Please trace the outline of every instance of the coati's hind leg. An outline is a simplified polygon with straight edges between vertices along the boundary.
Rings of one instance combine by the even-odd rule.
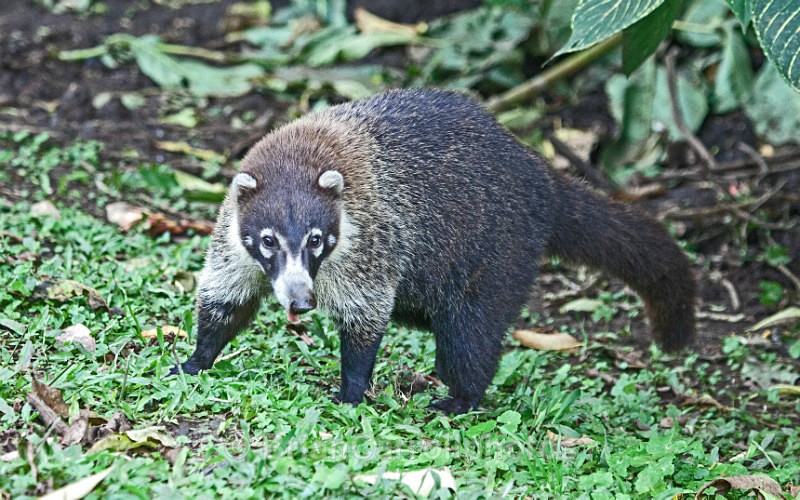
[[[459,308],[438,314],[431,324],[436,337],[436,369],[440,379],[449,387],[449,396],[430,405],[435,409],[446,414],[460,414],[471,410],[479,404],[495,373],[502,349],[502,344],[507,326],[504,311],[493,310],[481,304],[461,304]]]

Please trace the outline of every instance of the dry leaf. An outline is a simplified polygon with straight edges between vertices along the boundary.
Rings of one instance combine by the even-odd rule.
[[[800,320],[800,307],[795,306],[791,306],[768,317],[762,320],[748,329],[747,331],[757,331],[771,326],[789,321],[796,321]]]
[[[113,464],[112,466],[100,472],[84,478],[40,497],[39,500],[78,500],[83,498],[94,490],[97,485],[110,474],[113,469]]]
[[[797,385],[779,384],[770,387],[770,390],[776,390],[780,394],[785,395],[789,395],[800,396],[800,386]]]
[[[93,288],[73,280],[45,280],[36,286],[33,293],[33,297],[58,301],[59,302],[65,302],[74,297],[85,296],[90,307],[95,310],[101,308],[111,311],[105,300],[98,291]]]
[[[707,394],[704,394],[698,397],[686,394],[682,394],[683,397],[682,406],[696,405],[697,406],[711,406],[724,411],[734,411],[734,408],[721,404],[714,398]]]
[[[58,209],[48,200],[45,200],[40,202],[33,204],[30,209],[31,215],[35,217],[50,217],[58,220],[62,217]]]
[[[567,437],[556,434],[550,431],[547,431],[546,435],[553,444],[560,444],[561,447],[566,448],[586,446],[596,443],[596,441],[585,435],[578,438]]]
[[[59,416],[63,418],[68,418],[69,414],[69,407],[64,400],[61,391],[38,381],[37,379],[33,378],[32,381],[32,394],[38,397],[43,402],[53,411]]]
[[[141,221],[145,213],[144,209],[140,207],[136,207],[131,205],[126,202],[114,202],[105,206],[106,216],[109,222],[118,226],[122,232],[126,232]]]
[[[185,142],[163,141],[156,141],[155,146],[164,151],[183,154],[196,157],[205,161],[210,161],[222,163],[227,162],[226,157],[212,150],[203,149],[194,147]]]
[[[548,333],[541,333],[533,330],[521,329],[514,332],[513,337],[523,345],[530,348],[541,350],[561,351],[573,353],[578,351],[583,345],[571,335],[563,333],[550,334]]]
[[[742,491],[753,490],[756,495],[756,498],[765,499],[765,493],[782,499],[782,490],[779,484],[770,477],[762,475],[742,475],[716,479],[707,483],[696,492],[695,499],[697,500],[706,489],[712,486],[716,488],[718,494],[725,494],[729,492],[733,489]]]
[[[177,442],[173,436],[167,433],[165,427],[161,426],[155,426],[137,430],[129,430],[122,433],[114,434],[110,434],[97,442],[89,449],[88,453],[93,453],[105,450],[120,451],[125,451],[142,447],[149,447],[154,448],[161,446],[172,448],[177,447]]]
[[[96,340],[92,337],[91,332],[85,325],[79,323],[66,328],[56,339],[56,343],[60,345],[72,342],[77,342],[84,346],[87,350],[92,352],[96,350]]]
[[[210,234],[213,230],[213,224],[203,221],[191,221],[183,219],[177,222],[168,218],[164,215],[159,213],[153,213],[148,216],[147,223],[149,227],[148,232],[151,236],[159,236],[167,232],[176,236],[184,234],[189,230],[193,230],[198,234],[205,235]]]
[[[449,469],[438,470],[428,468],[420,470],[405,472],[386,472],[380,475],[357,475],[353,479],[364,481],[371,484],[376,484],[379,479],[398,480],[405,484],[417,495],[426,496],[430,494],[436,486],[436,482],[434,474],[438,475],[440,487],[449,489],[455,492],[457,489],[456,482]]]
[[[89,425],[87,416],[85,414],[79,416],[73,423],[67,426],[62,435],[61,444],[64,446],[72,446],[81,443],[86,435]]]
[[[8,462],[13,461],[19,458],[20,457],[19,452],[18,450],[13,450],[0,456],[0,461],[4,462]]]
[[[426,23],[422,22],[413,25],[409,24],[403,24],[390,21],[375,15],[360,7],[354,10],[354,17],[355,23],[361,33],[398,33],[413,36],[424,33],[428,27]]]
[[[174,338],[187,338],[188,336],[186,332],[179,328],[175,326],[169,325],[166,325],[159,327],[161,330],[164,337],[171,336]],[[158,328],[149,329],[143,330],[142,329],[141,336],[146,339],[150,339],[157,338],[157,332]]]

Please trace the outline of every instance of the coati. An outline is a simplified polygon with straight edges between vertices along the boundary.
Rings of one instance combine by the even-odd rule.
[[[663,228],[650,219],[554,173],[535,154],[516,140],[475,99],[454,91],[421,89],[392,91],[311,114],[268,134],[247,153],[221,208],[201,276],[197,298],[198,328],[196,351],[181,367],[189,375],[210,367],[222,349],[251,320],[263,297],[272,290],[291,321],[320,305],[327,310],[338,328],[341,342],[341,386],[336,401],[355,404],[361,402],[370,380],[379,344],[390,319],[412,320],[429,328],[436,336],[436,369],[450,395],[432,405],[444,413],[460,414],[478,406],[495,373],[505,333],[528,299],[543,256],[552,255],[597,268],[622,279],[642,297],[654,337],[668,351],[686,346],[693,337],[695,284],[687,258]]]

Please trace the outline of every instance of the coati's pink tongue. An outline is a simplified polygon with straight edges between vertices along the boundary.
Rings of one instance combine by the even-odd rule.
[[[286,312],[288,321],[293,324],[296,324],[300,322],[300,315],[298,314],[292,313],[291,311],[287,310]]]

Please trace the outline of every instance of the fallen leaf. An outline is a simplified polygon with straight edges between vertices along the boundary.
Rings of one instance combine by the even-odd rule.
[[[111,311],[105,300],[98,291],[93,288],[73,280],[44,280],[35,287],[33,297],[58,301],[59,302],[65,302],[74,297],[85,296],[90,307],[95,310],[101,308]]]
[[[192,230],[199,234],[204,235],[210,234],[213,230],[213,224],[203,221],[190,221],[183,219],[177,222],[168,218],[162,214],[158,213],[148,215],[147,222],[149,227],[148,232],[150,235],[155,237],[168,232],[175,236],[185,234],[187,231]]]
[[[360,7],[354,10],[354,16],[355,24],[362,33],[398,33],[413,36],[426,32],[428,27],[426,23],[422,22],[415,24],[404,24],[393,22],[375,15]]]
[[[9,318],[0,318],[0,327],[4,328],[16,334],[20,335],[24,334],[27,327],[23,324]]]
[[[662,418],[659,422],[659,427],[665,429],[670,429],[676,426],[680,426],[684,425],[689,421],[690,417],[689,415],[682,415],[677,418],[671,417],[666,417]]]
[[[192,146],[185,142],[163,141],[156,141],[155,146],[163,151],[186,154],[186,155],[193,156],[205,161],[210,161],[222,163],[226,162],[225,156],[211,150],[197,148]],[[180,184],[181,182],[178,178],[178,171],[176,171],[176,181]],[[188,174],[184,174],[190,177],[195,177]]]
[[[43,201],[33,204],[30,209],[31,215],[35,217],[50,217],[57,220],[61,218],[61,215],[59,211],[54,205],[53,203],[48,200],[43,200]]]
[[[422,496],[427,496],[432,492],[436,485],[435,475],[438,476],[440,487],[449,489],[455,492],[457,489],[456,482],[449,469],[437,470],[428,468],[420,470],[405,472],[386,472],[380,475],[356,475],[353,480],[360,480],[372,484],[376,484],[379,479],[398,480],[409,487],[416,494]]]
[[[182,293],[189,293],[195,289],[196,285],[196,278],[194,273],[190,271],[182,270],[178,270],[175,274],[173,281],[176,286],[180,289]]]
[[[788,395],[800,396],[800,386],[796,385],[780,384],[772,386],[769,389],[778,391],[779,394]]]
[[[64,429],[61,438],[61,444],[64,446],[70,446],[78,444],[83,441],[89,427],[88,417],[84,414],[79,416],[75,420]]]
[[[60,345],[73,342],[77,342],[84,346],[87,350],[92,352],[96,350],[96,340],[92,337],[91,332],[85,325],[79,323],[66,328],[56,339],[56,343]]]
[[[91,445],[110,434],[119,434],[130,430],[133,428],[130,422],[122,412],[117,412],[108,421],[100,425],[90,427],[86,434],[84,444]]]
[[[589,446],[597,442],[586,435],[576,438],[559,435],[550,431],[547,431],[546,436],[553,444],[560,444],[561,447],[566,448],[585,446]]]
[[[711,481],[702,486],[696,493],[695,498],[697,500],[705,490],[711,487],[716,488],[716,494],[720,494],[724,495],[732,490],[739,490],[744,491],[753,490],[756,495],[756,498],[763,499],[767,498],[765,494],[771,495],[782,499],[782,490],[779,484],[770,477],[762,475],[742,475],[740,476],[732,476],[725,478],[719,478]]]
[[[800,321],[800,307],[795,306],[791,306],[762,320],[746,330],[749,331],[754,331],[763,329],[773,325],[793,320]]]
[[[61,391],[46,384],[40,382],[35,378],[33,378],[31,388],[34,395],[38,397],[51,409],[59,416],[63,418],[69,418],[69,407],[64,400]]]
[[[142,221],[143,217],[146,212],[143,208],[134,206],[122,201],[108,204],[105,208],[107,220],[111,223],[117,225],[122,232],[126,232],[137,224]]]
[[[0,461],[4,462],[8,462],[13,461],[19,458],[20,458],[19,452],[18,450],[14,450],[0,455]]]
[[[39,500],[78,500],[83,498],[94,490],[100,482],[108,476],[113,469],[113,465],[98,473],[89,476],[39,497]]]
[[[564,314],[568,312],[593,312],[603,305],[603,301],[597,299],[593,299],[582,297],[566,303],[559,309],[560,314]]]
[[[721,404],[714,398],[708,394],[704,394],[700,396],[694,396],[687,394],[680,394],[684,398],[681,405],[686,406],[692,405],[699,406],[710,406],[725,411],[734,411],[734,408]]]
[[[513,332],[513,337],[523,345],[530,348],[541,350],[562,351],[572,353],[576,352],[584,345],[571,335],[564,333],[557,333],[553,334],[547,333],[542,333],[532,330],[520,329]]]
[[[165,325],[161,327],[143,330],[142,329],[141,336],[146,339],[152,339],[157,338],[157,332],[158,328],[160,328],[164,337],[171,336],[174,338],[187,338],[188,336],[186,332],[179,328],[175,326],[169,325]]]
[[[173,448],[177,446],[177,442],[174,437],[167,433],[165,427],[161,426],[155,426],[137,430],[129,430],[122,433],[111,434],[93,444],[87,453],[94,453],[106,450],[119,451],[125,451],[145,447],[155,448],[162,446],[169,448]]]

